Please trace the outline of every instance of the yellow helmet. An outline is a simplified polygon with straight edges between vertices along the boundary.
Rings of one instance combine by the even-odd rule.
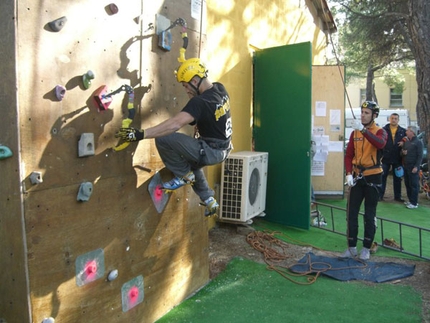
[[[185,82],[189,83],[194,76],[200,76],[198,77],[203,78],[207,77],[207,75],[208,71],[206,67],[201,61],[199,58],[191,58],[186,60],[179,66],[179,67],[177,71],[175,71],[176,77],[178,82]]]

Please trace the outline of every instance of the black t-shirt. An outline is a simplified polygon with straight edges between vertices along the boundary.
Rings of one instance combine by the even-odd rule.
[[[224,86],[220,83],[214,82],[213,87],[203,92],[201,95],[191,98],[182,111],[189,113],[195,120],[191,125],[197,125],[201,137],[206,138],[214,138],[224,140],[231,138],[232,130],[229,96]]]

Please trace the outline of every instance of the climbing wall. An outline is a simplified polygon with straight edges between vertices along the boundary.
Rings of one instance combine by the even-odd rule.
[[[1,159],[2,192],[0,228],[1,262],[3,268],[0,285],[0,322],[152,322],[208,281],[208,250],[207,225],[197,197],[189,187],[183,188],[166,197],[155,198],[151,183],[169,179],[173,175],[163,166],[152,139],[124,146],[114,135],[128,117],[133,127],[144,128],[157,124],[181,110],[188,98],[174,76],[182,40],[183,25],[174,26],[160,38],[159,34],[181,17],[185,22],[188,39],[186,58],[204,56],[205,35],[199,1],[173,0],[160,1],[120,0],[115,2],[82,0],[62,1],[19,1],[1,5],[2,30],[7,34],[1,41],[0,59],[5,63],[1,68],[4,85],[0,93],[0,111],[4,116],[0,143],[11,150],[12,155]],[[192,134],[192,127],[184,131]]]

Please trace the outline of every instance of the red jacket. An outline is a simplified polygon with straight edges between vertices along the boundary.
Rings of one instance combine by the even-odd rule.
[[[352,132],[350,138],[346,151],[345,158],[345,169],[347,174],[355,172],[357,174],[361,173],[365,176],[382,173],[383,172],[381,164],[382,154],[382,150],[386,144],[387,140],[387,134],[385,130],[377,125],[373,122],[370,127],[366,129],[363,133],[357,130]]]

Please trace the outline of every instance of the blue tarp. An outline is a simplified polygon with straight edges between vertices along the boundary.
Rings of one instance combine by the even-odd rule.
[[[309,251],[297,264],[290,267],[290,270],[296,273],[313,273],[315,274],[319,272],[322,274],[340,281],[359,280],[369,281],[378,283],[385,282],[412,276],[414,273],[415,265],[408,265],[391,262],[381,262],[361,261],[357,259],[349,258],[343,258],[323,256],[318,256]]]

